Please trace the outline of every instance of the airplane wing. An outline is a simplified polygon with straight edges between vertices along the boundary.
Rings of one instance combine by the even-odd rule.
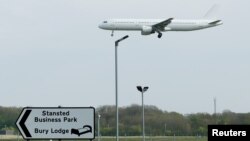
[[[163,21],[152,26],[154,28],[157,30],[163,31],[166,26],[170,24],[173,19],[174,18],[170,18],[168,19]]]
[[[221,22],[221,20],[217,20],[209,23],[210,24],[216,24],[220,22]]]

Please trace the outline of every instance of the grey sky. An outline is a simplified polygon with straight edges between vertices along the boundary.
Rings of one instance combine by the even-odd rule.
[[[128,34],[129,38],[121,43],[119,47],[119,100],[120,106],[127,106],[131,104],[141,104],[141,97],[136,89],[136,85],[146,85],[150,88],[145,94],[145,104],[155,105],[163,110],[181,112],[179,113],[213,112],[213,97],[217,98],[218,112],[228,109],[235,112],[249,112],[250,86],[250,48],[249,44],[250,22],[250,2],[246,0],[190,0],[186,1],[180,0],[58,0],[0,0],[0,7],[0,91],[0,106],[88,106],[115,105],[114,66],[114,40]],[[115,37],[110,37],[110,32],[98,29],[98,24],[106,19],[113,18],[167,18],[171,17],[180,18],[201,18],[215,2],[221,6],[218,16],[224,22],[223,26],[192,32],[164,32],[162,39],[158,39],[157,35],[141,36],[139,32],[115,32]]]

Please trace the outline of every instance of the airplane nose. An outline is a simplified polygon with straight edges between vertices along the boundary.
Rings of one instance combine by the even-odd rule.
[[[101,29],[103,29],[103,24],[99,24],[98,28],[99,27]]]

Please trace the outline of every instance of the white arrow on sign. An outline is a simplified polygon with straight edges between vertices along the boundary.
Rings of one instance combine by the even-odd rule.
[[[92,107],[35,107],[28,107],[23,109],[16,123],[16,124],[24,139],[95,139],[94,127],[95,129],[95,109]]]

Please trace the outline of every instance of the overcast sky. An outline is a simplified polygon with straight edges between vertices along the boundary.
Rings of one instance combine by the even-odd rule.
[[[180,112],[184,114],[202,112],[213,113],[213,97],[217,98],[217,112],[228,109],[234,112],[250,112],[250,45],[249,41],[250,33],[250,14],[250,0],[190,0],[186,1],[180,0],[35,0],[0,0],[0,105],[5,106],[79,106],[83,107],[88,106],[115,105],[114,41],[125,35],[130,35],[128,39],[120,43],[118,51],[119,65],[119,106],[128,106],[132,104],[141,104],[141,94],[136,90],[137,85],[149,86],[149,90],[145,94],[145,104],[154,105],[163,110]],[[188,19],[193,18],[202,18],[214,3],[221,5],[217,14],[219,19],[223,20],[223,25],[203,30],[190,32],[164,32],[162,38],[158,39],[156,34],[148,36],[142,36],[140,32],[117,31],[113,37],[109,36],[112,32],[99,29],[97,25],[106,19],[115,18],[162,18],[167,19],[171,17]]]

